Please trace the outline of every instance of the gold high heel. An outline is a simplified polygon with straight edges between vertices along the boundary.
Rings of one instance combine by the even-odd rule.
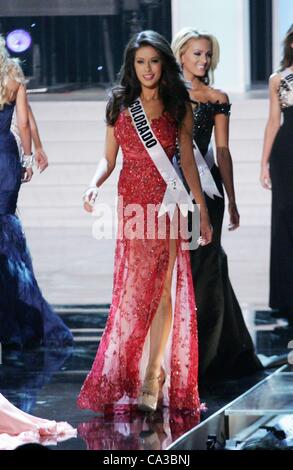
[[[138,408],[142,411],[151,412],[156,411],[158,405],[158,401],[163,398],[162,388],[165,381],[165,373],[162,368],[160,375],[156,377],[145,378],[140,394],[138,397]]]
[[[159,385],[159,377],[150,377],[152,378],[145,379],[138,398],[138,408],[142,411],[151,412],[156,410],[158,402],[160,388]]]

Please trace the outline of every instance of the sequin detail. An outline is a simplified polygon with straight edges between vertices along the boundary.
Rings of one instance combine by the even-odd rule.
[[[293,71],[289,69],[284,70],[281,75],[281,79],[279,88],[278,93],[281,109],[283,110],[291,106],[293,106]]]
[[[230,114],[231,104],[218,102],[214,103],[209,102],[205,103],[199,102],[193,110],[194,121],[193,132],[193,137],[199,148],[203,156],[207,153],[215,121],[215,114],[223,114],[228,117]]]
[[[131,239],[124,237],[117,239],[115,257],[113,297],[108,320],[91,370],[86,379],[78,398],[78,405],[82,408],[89,408],[95,411],[105,411],[109,405],[135,405],[144,374],[147,360],[145,352],[147,335],[161,298],[169,257],[169,249],[170,227],[167,223],[167,233],[165,239]],[[173,409],[200,410],[197,381],[198,361],[198,344],[195,302],[188,250],[182,251],[180,238],[177,242],[176,282],[176,296],[173,317],[173,328],[164,360],[164,366],[167,376],[164,388],[164,404]],[[115,136],[122,149],[123,157],[123,164],[118,183],[118,194],[123,197],[123,210],[127,204],[140,204],[146,214],[148,204],[161,203],[166,189],[166,185],[141,142],[132,124],[131,117],[121,112],[115,125]],[[174,154],[177,131],[175,122],[169,115],[165,115],[151,121],[152,128],[170,160]],[[123,215],[119,220],[119,227],[128,221],[122,210]]]
[[[227,103],[223,103],[215,102],[216,103],[208,102],[204,103],[191,100],[192,103],[196,104],[196,106],[193,110],[194,125],[193,126],[193,138],[197,145],[203,156],[206,155],[210,142],[215,122],[215,114],[223,114],[228,117],[230,116],[231,104]],[[179,164],[180,164],[180,152],[178,142],[176,144],[176,157]]]

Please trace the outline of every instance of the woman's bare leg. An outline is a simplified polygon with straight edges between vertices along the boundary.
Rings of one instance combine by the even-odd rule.
[[[152,322],[150,330],[150,350],[148,363],[145,377],[146,379],[159,376],[162,361],[165,349],[170,332],[172,321],[172,309],[171,290],[173,270],[176,258],[176,240],[172,239],[170,241],[169,260],[168,267],[161,298],[158,308]]]

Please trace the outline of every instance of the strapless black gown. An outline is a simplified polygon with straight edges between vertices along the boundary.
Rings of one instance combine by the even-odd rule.
[[[272,184],[272,206],[271,229],[270,291],[270,297],[269,302],[271,308],[278,309],[285,314],[293,324],[293,263],[292,259],[293,247],[293,190],[292,186],[293,182],[293,70],[287,69],[281,73],[282,75],[279,92],[280,103],[283,114],[283,122],[274,140],[270,157],[270,172]]]
[[[213,200],[205,194],[206,202],[213,230],[213,238],[212,243],[205,247],[199,247],[195,250],[190,251],[191,266],[194,286],[197,309],[199,345],[199,373],[201,380],[219,378],[227,376],[239,376],[259,370],[262,366],[254,351],[254,347],[251,338],[244,321],[241,309],[229,280],[227,256],[221,245],[221,237],[225,203],[222,181],[218,167],[214,163],[211,172],[217,187],[223,198],[215,196]],[[204,158],[207,153],[213,131],[215,115],[219,113],[229,116],[230,112],[230,104],[209,103],[198,103],[193,112],[194,117],[193,138]]]
[[[73,343],[73,338],[71,332],[44,299],[35,278],[30,255],[27,247],[25,238],[20,221],[15,214],[18,195],[21,183],[21,175],[22,171],[16,141],[10,130],[12,116],[14,109],[14,103],[6,104],[0,112],[0,341],[3,347],[7,346],[21,348],[25,346],[42,344],[49,346],[63,346]]]

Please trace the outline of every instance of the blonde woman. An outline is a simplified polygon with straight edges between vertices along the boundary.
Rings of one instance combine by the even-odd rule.
[[[21,348],[38,344],[61,346],[72,343],[73,339],[69,330],[46,302],[41,293],[34,275],[30,256],[20,222],[15,213],[21,181],[29,181],[32,175],[32,168],[34,160],[31,145],[31,133],[24,75],[19,64],[16,60],[10,58],[6,49],[4,39],[0,37],[0,341],[3,348]],[[23,153],[20,161],[16,140],[11,131],[12,115],[16,107],[17,122]]]
[[[227,197],[230,220],[229,231],[239,228],[239,215],[236,203],[233,178],[233,167],[229,147],[229,126],[230,104],[227,94],[211,86],[214,71],[219,61],[219,45],[216,37],[208,33],[202,33],[192,28],[183,28],[175,37],[172,43],[173,52],[183,72],[193,109],[193,136],[195,157],[199,168],[207,206],[214,232],[211,244],[206,247],[200,246],[195,250],[190,251],[192,273],[197,305],[199,340],[199,370],[202,377],[213,378],[225,375],[242,374],[259,369],[261,365],[254,352],[252,341],[245,325],[240,307],[232,288],[228,274],[227,257],[221,245],[221,236],[224,211],[224,187]],[[211,139],[213,131],[216,145],[216,162],[211,145]],[[180,162],[179,152],[176,156]]]
[[[284,49],[280,69],[270,77],[270,112],[265,133],[260,178],[262,186],[266,189],[272,189],[272,215],[271,238],[270,287],[270,297],[269,301],[270,307],[277,310],[276,316],[287,318],[289,325],[293,327],[293,302],[292,298],[293,280],[293,264],[291,258],[293,247],[293,193],[292,189],[293,171],[293,143],[292,139],[293,131],[293,24],[286,34],[283,45]],[[283,123],[280,127],[281,119],[283,114]]]

